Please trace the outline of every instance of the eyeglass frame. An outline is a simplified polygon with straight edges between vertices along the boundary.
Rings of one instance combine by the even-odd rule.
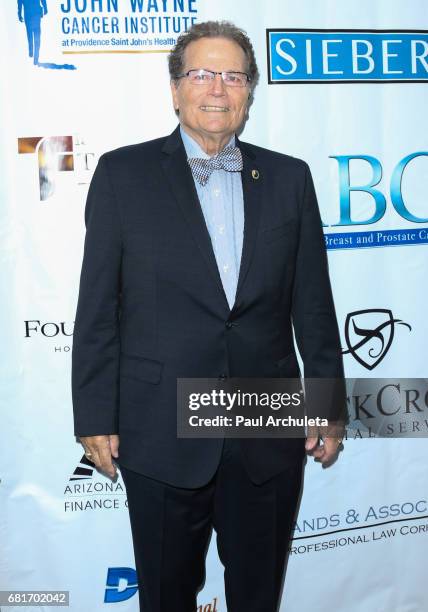
[[[225,83],[223,75],[226,74],[234,74],[245,75],[247,81],[242,87],[246,87],[251,81],[250,76],[245,72],[229,70],[230,71],[215,71],[207,69],[201,68],[196,69],[191,69],[175,78],[179,79],[189,77],[189,73],[192,72],[204,71],[213,75],[212,82],[214,81],[216,75],[221,75],[222,81],[226,86],[234,87]]]

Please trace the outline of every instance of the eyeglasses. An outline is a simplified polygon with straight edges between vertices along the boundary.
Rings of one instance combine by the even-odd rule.
[[[245,73],[241,72],[223,71],[219,72],[203,69],[192,69],[176,78],[187,78],[191,84],[200,85],[204,85],[212,83],[214,80],[216,75],[221,75],[223,83],[227,86],[234,87],[245,87],[250,80],[250,77]]]

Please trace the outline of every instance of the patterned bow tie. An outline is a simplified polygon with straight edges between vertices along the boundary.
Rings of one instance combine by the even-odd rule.
[[[188,161],[194,177],[203,187],[207,183],[213,170],[219,169],[223,169],[229,172],[237,172],[242,170],[243,168],[242,154],[239,148],[230,146],[224,149],[216,155],[208,159],[200,158],[189,158]]]

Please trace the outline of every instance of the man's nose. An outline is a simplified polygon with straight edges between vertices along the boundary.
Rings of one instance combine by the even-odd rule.
[[[216,74],[213,79],[211,83],[210,92],[214,95],[220,96],[225,94],[225,85],[222,77],[221,74]]]

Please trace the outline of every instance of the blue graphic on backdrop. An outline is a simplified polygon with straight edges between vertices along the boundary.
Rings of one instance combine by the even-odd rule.
[[[342,30],[287,30],[267,29],[268,79],[269,84],[282,83],[305,83],[420,82],[428,82],[428,31]]]
[[[28,43],[28,49],[29,57],[33,59],[33,64],[40,67],[54,69],[63,69],[72,70],[77,69],[72,64],[57,64],[49,62],[39,63],[39,57],[41,38],[41,20],[48,12],[47,4],[46,0],[18,0],[18,20],[25,23]]]
[[[138,589],[138,584],[136,570],[128,567],[116,567],[112,568],[108,568],[106,586],[104,599],[104,603],[115,603],[127,600],[134,596]]]
[[[18,0],[18,17],[20,22],[24,22],[25,24],[27,35],[29,51],[29,57],[34,59],[33,60],[34,65],[38,65],[39,61],[40,40],[41,32],[41,18],[47,14],[47,7],[46,0]],[[24,16],[21,15],[24,9]]]
[[[330,157],[337,160],[339,173],[340,209],[340,222],[334,225],[340,226],[347,225],[373,224],[380,220],[386,212],[386,197],[377,186],[382,178],[382,164],[377,158],[367,155],[340,155]],[[409,162],[419,157],[428,157],[428,151],[417,151],[406,156],[397,164],[391,175],[390,192],[391,203],[396,211],[402,218],[414,223],[428,223],[428,217],[419,217],[412,213],[406,205],[402,196],[402,182],[404,172]],[[372,216],[368,219],[355,221],[351,219],[351,203],[350,198],[351,192],[363,192],[368,194],[373,198],[375,209]],[[351,185],[350,172],[350,163],[355,160],[362,160],[368,163],[372,170],[372,179],[367,185]]]
[[[339,221],[332,227],[341,227],[376,224],[384,218],[387,212],[387,198],[380,186],[383,170],[381,161],[371,155],[347,155],[329,156],[337,161],[339,178]],[[428,151],[417,151],[406,156],[398,162],[391,174],[389,189],[390,202],[394,211],[404,220],[419,226],[391,229],[378,228],[367,231],[357,231],[325,234],[325,243],[328,250],[397,246],[404,246],[428,244],[428,227],[419,225],[428,223],[428,215],[416,214],[414,206],[403,198],[402,188],[403,178],[406,169],[412,160],[428,157]],[[371,179],[364,184],[353,184],[351,177],[351,167],[353,163],[362,161],[370,166],[372,173]],[[352,205],[351,197],[352,193],[364,193],[371,199],[373,206],[371,211],[367,213],[364,218],[355,211],[356,205]]]
[[[402,228],[387,230],[352,232],[328,233],[324,234],[325,243],[327,250],[365,248],[377,248],[395,246],[412,246],[428,244],[428,226],[420,229],[402,229]]]

